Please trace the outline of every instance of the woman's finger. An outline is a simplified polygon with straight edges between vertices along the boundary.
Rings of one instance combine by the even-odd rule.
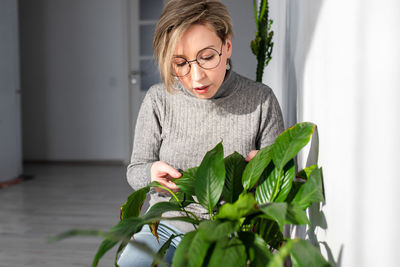
[[[246,158],[244,159],[248,162],[253,158],[255,158],[253,157],[257,154],[258,150],[254,150],[250,151]]]
[[[156,174],[163,176],[168,175],[173,178],[179,178],[181,177],[181,173],[177,170],[165,162],[157,162],[157,165],[155,166],[156,170]]]

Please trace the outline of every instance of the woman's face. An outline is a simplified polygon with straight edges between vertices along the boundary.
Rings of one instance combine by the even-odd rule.
[[[203,57],[202,52],[206,48],[212,48],[219,53],[222,53],[218,66],[212,69],[205,69],[199,66],[196,61],[190,63],[190,72],[186,75],[182,77],[178,77],[181,83],[194,95],[199,98],[207,99],[215,95],[222,83],[224,79],[226,71],[226,63],[232,52],[232,46],[230,38],[228,37],[224,45],[223,45],[221,40],[212,29],[211,26],[200,25],[196,24],[189,27],[177,44],[174,53],[174,58],[173,62],[177,63],[182,62],[182,57],[188,61]],[[208,54],[203,55],[206,61]]]

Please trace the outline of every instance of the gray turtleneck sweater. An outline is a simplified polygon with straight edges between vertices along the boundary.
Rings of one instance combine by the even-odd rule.
[[[236,151],[246,157],[251,150],[259,149],[273,143],[275,139],[284,129],[281,110],[276,98],[271,89],[266,85],[252,81],[231,71],[215,95],[209,99],[200,99],[194,96],[178,82],[175,93],[168,93],[163,84],[158,84],[151,87],[145,96],[137,119],[133,149],[131,160],[127,170],[127,178],[130,185],[136,190],[150,184],[150,169],[153,162],[158,161],[165,161],[175,168],[185,170],[192,167],[200,165],[202,159],[206,153],[222,140],[225,157]],[[160,201],[166,201],[170,198],[151,190],[150,205]],[[191,205],[190,210],[202,218],[208,211],[197,205]],[[184,232],[192,229],[188,224],[180,222],[168,222]]]

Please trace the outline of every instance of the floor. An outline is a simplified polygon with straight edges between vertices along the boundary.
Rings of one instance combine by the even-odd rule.
[[[125,178],[125,166],[71,165],[47,165],[32,164],[24,166],[24,173],[34,175],[34,179],[0,189],[0,267],[15,267],[28,266],[53,267],[90,266],[98,246],[101,242],[101,238],[93,237],[74,237],[53,243],[47,242],[48,238],[70,229],[90,229],[107,230],[119,221],[119,208],[125,201],[127,197],[132,191]],[[113,266],[114,250],[112,250],[101,260],[99,266]]]

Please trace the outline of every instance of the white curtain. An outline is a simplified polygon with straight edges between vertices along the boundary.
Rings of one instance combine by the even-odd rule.
[[[318,124],[319,136],[319,165],[323,167],[326,198],[326,203],[323,208],[327,224],[327,230],[317,229],[319,240],[326,241],[341,266],[399,266],[400,216],[400,176],[398,172],[400,145],[400,0],[285,0],[271,0],[271,15],[274,20],[275,46],[271,64],[266,70],[264,82],[271,85],[274,89],[282,106],[287,126],[291,126],[295,121],[310,121]],[[307,150],[299,159],[299,166],[306,166]]]

